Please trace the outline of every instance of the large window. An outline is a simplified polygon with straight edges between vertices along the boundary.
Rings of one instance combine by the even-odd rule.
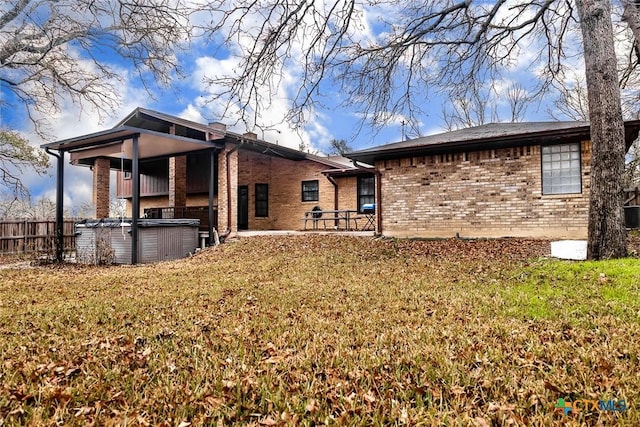
[[[302,202],[319,201],[319,180],[312,180],[310,181],[302,181]]]
[[[268,184],[255,184],[255,217],[268,217]]]
[[[357,195],[358,211],[362,213],[363,205],[375,203],[375,176],[358,176],[357,187]]]
[[[562,194],[581,193],[581,172],[580,143],[547,146],[542,146],[542,190],[544,195],[555,194]]]

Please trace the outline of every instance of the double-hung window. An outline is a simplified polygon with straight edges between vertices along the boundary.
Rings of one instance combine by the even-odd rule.
[[[542,192],[544,195],[581,193],[581,166],[580,143],[572,143],[558,145],[542,146]]]
[[[255,184],[255,217],[268,217],[268,184]]]
[[[363,212],[363,205],[371,204],[375,203],[375,176],[358,176],[357,187],[357,194],[358,212]]]
[[[302,202],[306,202],[317,201],[319,200],[319,180],[310,180],[308,181],[302,181]]]

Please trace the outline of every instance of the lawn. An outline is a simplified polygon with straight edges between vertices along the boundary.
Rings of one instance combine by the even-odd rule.
[[[640,260],[631,258],[617,261],[575,263],[547,259],[548,242],[519,240],[467,241],[460,240],[418,241],[311,235],[291,237],[251,237],[206,250],[187,260],[134,267],[44,267],[0,270],[0,425],[232,425],[389,425],[639,425],[640,381]],[[561,398],[583,409],[566,414],[555,408]]]

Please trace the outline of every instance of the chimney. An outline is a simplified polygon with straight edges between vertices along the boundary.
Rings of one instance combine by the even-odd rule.
[[[257,140],[257,134],[253,132],[247,132],[242,135],[246,138],[249,139]]]
[[[209,127],[215,130],[226,132],[227,127],[225,124],[218,122],[210,122],[209,125]]]

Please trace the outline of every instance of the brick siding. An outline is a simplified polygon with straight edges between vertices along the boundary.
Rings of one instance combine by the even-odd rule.
[[[588,204],[590,181],[591,144],[587,141],[581,143],[582,165],[582,193],[566,195],[542,195],[540,146],[535,146],[408,158],[376,162],[376,168],[381,172],[382,200],[384,210],[382,228],[385,235],[401,237],[451,237],[457,234],[463,237],[507,237],[585,238],[587,233]]]
[[[220,232],[225,233],[229,227],[229,232],[237,232],[237,213],[236,209],[237,205],[238,155],[238,151],[232,151],[234,147],[232,146],[226,148],[218,154],[218,228]],[[230,153],[229,158],[231,195],[230,193],[231,205],[231,213],[228,208],[227,187],[227,154]],[[227,221],[230,213],[230,222]]]
[[[186,206],[187,182],[187,158],[184,154],[183,156],[173,157],[169,158],[169,206],[174,207],[179,207]]]
[[[110,160],[107,158],[98,158],[94,161],[93,172],[93,202],[95,206],[95,218],[108,218],[110,209]]]
[[[309,160],[296,161],[240,149],[230,155],[231,189],[231,213],[232,233],[237,231],[238,186],[247,185],[249,193],[249,230],[299,230],[304,228],[304,212],[312,210],[315,205],[330,210],[335,208],[335,190],[333,184],[321,172],[331,167]],[[214,202],[218,207],[218,227],[220,232],[227,231],[227,195],[226,154],[233,146],[222,151],[218,157],[218,194]],[[338,209],[357,209],[357,177],[337,177],[336,181],[339,187]],[[268,217],[263,218],[255,216],[255,184],[268,184]],[[302,202],[302,181],[317,180],[319,185],[319,201]],[[142,197],[140,202],[141,216],[145,208],[170,206],[169,196]],[[187,195],[186,206],[208,206],[208,194]],[[131,203],[130,198],[127,202],[127,215],[131,215]]]
[[[324,209],[334,209],[334,186],[321,172],[329,168],[325,165],[307,160],[295,161],[248,151],[241,151],[239,157],[238,185],[247,185],[249,192],[249,230],[295,230],[302,229],[304,225],[304,213],[313,209],[316,205]],[[255,217],[255,183],[269,184],[268,190],[269,216],[265,218]],[[319,190],[319,201],[302,202],[302,181],[318,180]]]

